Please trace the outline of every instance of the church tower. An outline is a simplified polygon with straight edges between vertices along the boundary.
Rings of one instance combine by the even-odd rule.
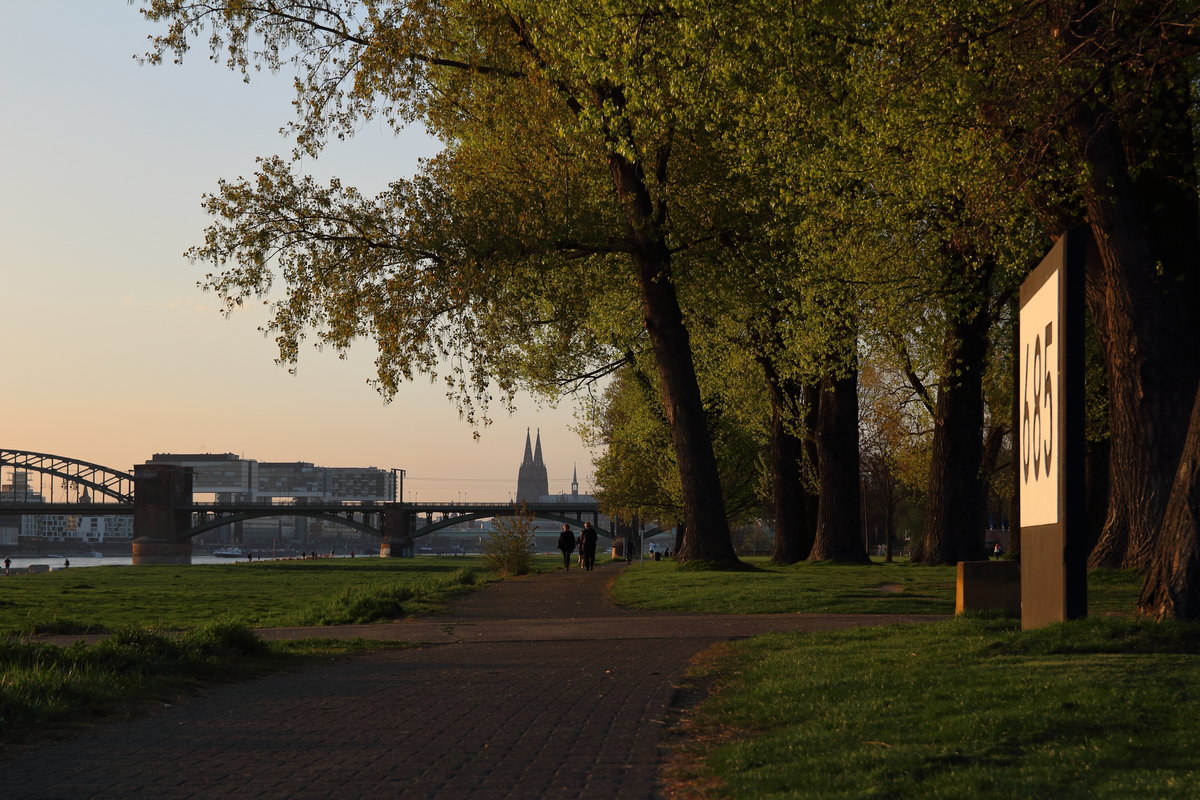
[[[571,492],[572,496],[576,496],[579,494],[578,490],[577,471],[576,467],[577,466],[573,465],[573,473],[571,485]]]
[[[519,469],[516,497],[516,503],[536,503],[549,494],[547,471],[542,459],[542,454],[539,428],[536,440],[536,446],[531,445],[529,428],[527,434],[524,457]]]

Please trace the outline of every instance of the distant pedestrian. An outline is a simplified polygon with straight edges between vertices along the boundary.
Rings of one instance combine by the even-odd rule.
[[[563,557],[565,570],[569,571],[569,567],[571,554],[576,548],[576,541],[575,537],[570,530],[570,526],[564,522],[556,547],[561,551]]]
[[[4,568],[4,575],[10,575],[11,558],[6,557],[3,562]]]
[[[584,569],[590,571],[594,568],[597,542],[597,533],[590,523],[585,522],[580,537]]]
[[[1003,554],[1003,549],[1000,543],[996,542],[993,549],[993,556],[996,558],[1000,558]]]
[[[64,568],[68,568],[70,567],[70,563],[69,559],[64,559]]]

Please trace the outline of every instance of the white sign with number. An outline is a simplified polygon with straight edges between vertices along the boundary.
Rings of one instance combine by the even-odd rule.
[[[1056,269],[1021,309],[1018,376],[1020,397],[1018,406],[1020,461],[1018,465],[1018,478],[1020,482],[1020,517],[1022,527],[1060,523],[1060,426],[1059,385],[1061,344],[1059,335],[1061,306],[1061,269]]]

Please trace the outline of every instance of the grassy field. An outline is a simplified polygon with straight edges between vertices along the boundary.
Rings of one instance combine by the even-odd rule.
[[[694,669],[690,679],[711,686],[713,691],[684,726],[683,744],[676,747],[668,782],[683,796],[725,798],[1042,798],[1072,799],[1189,798],[1200,796],[1200,726],[1192,704],[1200,692],[1200,627],[1160,625],[1117,618],[1093,619],[1022,633],[1011,620],[964,619],[821,634],[767,636],[721,646]]]
[[[384,646],[405,646],[361,641],[308,640],[264,643],[251,627],[333,624],[380,621],[438,609],[450,598],[495,578],[476,559],[326,559],[170,567],[94,567],[0,578],[0,745],[25,744],[92,721],[133,714],[156,700],[167,699],[202,683],[252,678],[269,670],[296,668],[319,658],[334,658]],[[19,634],[105,632],[113,634],[95,645],[80,643],[66,647],[19,639]],[[535,567],[547,569],[552,559],[540,559]]]
[[[1089,575],[1090,620],[1022,633],[1016,620],[975,617],[820,634],[771,635],[724,645],[706,653],[687,678],[701,704],[677,726],[667,781],[671,798],[991,798],[1000,797],[1113,798],[1189,798],[1200,796],[1200,725],[1190,703],[1200,694],[1200,627],[1143,623],[1131,619],[1140,581],[1131,571],[1095,571]],[[639,607],[714,613],[953,613],[956,569],[895,563],[858,566],[812,564],[778,567],[752,559],[750,570],[731,572],[679,568],[668,562],[634,565],[615,583],[614,594],[620,603]]]
[[[955,601],[956,569],[952,566],[930,567],[899,562],[852,565],[802,562],[791,566],[774,566],[765,558],[743,559],[753,568],[738,572],[681,569],[673,562],[649,562],[631,565],[613,587],[613,600],[624,606],[699,613],[838,613],[953,614]],[[1093,572],[1089,578],[1089,606],[1092,614],[1132,612],[1140,581],[1133,572],[1104,570]]]
[[[256,627],[326,624],[387,618],[427,611],[472,584],[493,579],[480,560],[448,557],[409,559],[324,559],[184,566],[97,567],[0,578],[0,634],[40,632],[54,633],[103,632],[130,625],[181,631],[218,620]],[[472,573],[465,579],[464,567]]]

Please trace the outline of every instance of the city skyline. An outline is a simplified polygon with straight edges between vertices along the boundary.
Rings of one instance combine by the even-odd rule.
[[[234,453],[262,461],[306,461],[329,467],[371,466],[406,470],[406,495],[434,499],[503,499],[514,491],[527,428],[540,429],[552,492],[568,491],[573,469],[578,467],[581,491],[592,491],[592,453],[573,431],[572,402],[542,409],[529,397],[519,398],[514,416],[495,407],[493,425],[477,430],[461,418],[439,384],[423,379],[403,386],[390,406],[369,386],[375,353],[371,342],[358,342],[346,356],[309,347],[302,352],[294,375],[275,363],[275,345],[257,329],[267,321],[264,308],[245,308],[223,319],[217,299],[195,286],[210,267],[186,262],[182,252],[202,239],[207,220],[200,199],[223,180],[253,173],[256,157],[291,151],[279,129],[292,115],[290,75],[254,74],[249,84],[197,50],[182,65],[142,66],[134,61],[154,31],[133,6],[66,0],[51,4],[21,4],[8,11],[14,30],[24,31],[0,52],[0,98],[6,113],[0,132],[0,319],[6,376],[0,447],[37,451],[124,469],[164,452]],[[373,124],[304,167],[321,181],[335,175],[371,196],[436,152],[438,143],[419,130],[396,136]]]

